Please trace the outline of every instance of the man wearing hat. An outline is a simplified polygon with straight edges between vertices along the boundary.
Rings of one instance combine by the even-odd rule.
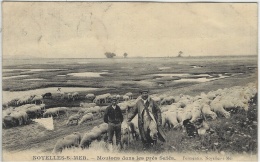
[[[122,112],[120,108],[117,104],[117,99],[115,95],[113,98],[112,96],[112,104],[106,108],[104,116],[104,122],[107,123],[108,123],[108,143],[112,145],[113,143],[113,137],[115,133],[116,139],[116,145],[121,147],[121,124],[123,121],[123,116]]]
[[[137,113],[138,115],[138,125],[141,137],[142,142],[144,147],[144,149],[150,147],[152,142],[153,142],[149,135],[145,134],[143,123],[143,116],[145,111],[148,112],[148,111],[153,114],[154,117],[158,126],[158,129],[161,125],[162,121],[161,112],[159,107],[156,103],[149,95],[149,90],[145,89],[144,89],[140,91],[141,97],[141,98],[137,100],[136,104],[134,107],[133,111],[130,112],[128,116],[128,122],[129,122],[134,118]],[[161,138],[162,137],[160,133],[161,133],[159,129],[158,130],[158,136],[160,140],[165,141],[164,136]]]

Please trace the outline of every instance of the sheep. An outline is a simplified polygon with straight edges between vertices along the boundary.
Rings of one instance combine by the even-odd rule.
[[[95,99],[95,95],[91,93],[88,94],[84,97],[88,100],[94,101],[93,100]]]
[[[167,126],[165,125],[168,124],[168,128],[170,128],[168,129],[176,127],[180,124],[179,123],[177,119],[177,112],[175,111],[176,112],[171,111],[167,111],[162,113],[163,118],[162,125],[163,127]]]
[[[161,102],[160,105],[170,105],[175,102],[174,97],[172,96],[167,96],[169,97],[165,97]]]
[[[128,96],[130,100],[133,99],[133,93],[131,92],[126,93],[124,96]]]
[[[107,107],[108,106],[101,106],[100,109],[100,114],[102,115],[105,111]]]
[[[100,117],[101,117],[101,108],[98,106],[94,106],[91,110],[90,112],[93,114],[95,114]]]
[[[59,140],[57,142],[55,145],[54,149],[53,149],[52,153],[59,153],[63,151],[63,149],[72,147],[73,146],[78,147],[80,144],[81,139],[81,135],[77,132],[74,132],[73,134],[66,136]]]
[[[135,132],[134,125],[134,124],[130,122],[128,123],[125,119],[122,123],[121,128],[121,144],[124,146],[132,141],[137,137]],[[128,141],[128,137],[129,135],[130,139]]]
[[[74,94],[73,92],[71,96],[73,101],[77,99],[79,99],[79,93],[78,92],[74,92]]]
[[[68,100],[72,99],[72,94],[71,93],[67,93],[67,98]]]
[[[26,112],[24,111],[14,111],[12,114],[13,117],[19,121],[19,125],[22,125],[27,124],[27,123],[29,119],[29,118]]]
[[[87,108],[93,107],[97,105],[94,103],[86,103],[80,102],[80,107]]]
[[[118,95],[116,95],[116,98],[118,101],[122,99],[122,96]]]
[[[92,113],[88,113],[84,115],[78,123],[78,125],[80,125],[85,122],[89,120],[93,120],[94,118],[93,114]]]
[[[82,115],[83,114],[91,108],[82,108],[78,110],[77,114]]]
[[[94,106],[96,107],[85,108],[81,108],[78,112],[78,114],[83,114],[92,113],[98,115],[96,116],[101,116],[101,108],[98,106]]]
[[[154,100],[157,105],[161,105],[161,98],[157,96],[152,96],[151,98]]]
[[[180,105],[174,104],[170,105],[166,105],[161,107],[161,112],[170,111],[172,111],[181,107],[178,106]]]
[[[225,110],[223,106],[225,105],[226,107],[228,103],[221,102],[220,100],[220,96],[218,96],[210,103],[210,107],[212,111],[217,112],[223,115],[224,115],[225,118],[230,118],[230,113]]]
[[[52,98],[52,93],[49,92],[44,94],[41,96],[44,98]]]
[[[42,117],[42,111],[41,106],[35,105],[30,107],[29,106],[26,110],[26,114],[27,113],[29,118],[32,119],[33,119],[37,118]]]
[[[61,99],[65,99],[65,92],[59,92],[60,98]]]
[[[107,123],[103,123],[99,125],[100,129],[104,135],[105,132],[106,134],[108,130],[108,124]]]
[[[135,136],[136,140],[139,140],[141,136],[140,135],[138,124],[138,116],[136,115],[131,121],[131,122],[133,125],[133,129],[135,133]]]
[[[94,132],[88,132],[87,134],[86,132],[82,138],[81,143],[80,141],[80,146],[82,149],[87,148],[89,147],[91,143],[95,138],[95,136],[96,136]]]
[[[13,117],[14,116],[9,115],[7,115],[2,118],[3,127],[5,127],[5,128],[9,126],[10,126],[14,127],[17,126],[19,121],[16,121],[18,120]]]
[[[74,140],[74,143],[77,148],[80,144],[81,138],[81,134],[78,132],[73,132],[73,133],[69,135],[64,137],[64,139],[67,139]]]
[[[34,96],[31,102],[31,103],[35,103],[35,104],[39,103],[42,104],[43,102],[42,103],[43,97],[41,95],[38,95]]]
[[[32,100],[32,98],[35,96],[28,95],[26,96],[24,96],[18,99],[17,104],[18,105],[22,105],[30,103]]]
[[[50,116],[54,117],[58,117],[62,115],[62,114],[66,114],[67,117],[68,115],[68,109],[65,107],[59,107],[55,108],[52,108],[48,109],[43,113],[43,117],[52,117]]]
[[[109,103],[111,98],[111,94],[109,93],[101,95],[96,96],[96,97],[93,101],[93,103],[99,104],[104,103]]]
[[[123,98],[124,101],[126,101],[130,100],[129,96],[124,95]]]
[[[217,114],[215,112],[211,111],[211,109],[209,105],[205,104],[203,105],[201,110],[203,115],[209,115],[213,120],[217,118]]]
[[[10,126],[14,127],[15,126],[19,126],[25,124],[27,124],[28,118],[28,117],[27,113],[23,110],[10,109],[8,110],[4,110],[3,113],[3,118],[2,122],[4,127]]]
[[[76,125],[78,125],[78,122],[81,116],[82,115],[77,114],[73,114],[75,115],[70,116],[66,124],[66,125],[73,124],[73,121],[76,120]]]

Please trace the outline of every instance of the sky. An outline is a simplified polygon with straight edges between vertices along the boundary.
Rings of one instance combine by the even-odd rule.
[[[114,52],[118,57],[122,57],[125,52],[128,53],[128,57],[160,57],[177,56],[179,51],[183,51],[183,56],[246,55],[257,55],[258,18],[257,11],[257,3],[153,3],[131,2],[3,2],[2,6],[3,8],[2,18],[3,28],[3,57],[31,57],[54,58],[105,58],[104,52]]]

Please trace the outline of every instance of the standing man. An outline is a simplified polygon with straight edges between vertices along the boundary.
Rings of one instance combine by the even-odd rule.
[[[107,123],[108,123],[108,143],[111,145],[109,146],[113,145],[113,137],[115,133],[116,139],[116,145],[121,147],[121,124],[123,121],[123,116],[122,112],[120,108],[117,104],[117,99],[116,97],[112,97],[112,104],[106,108],[104,116],[104,122]]]
[[[144,130],[143,123],[143,117],[145,110],[146,112],[148,111],[152,113],[155,119],[158,126],[158,127],[161,126],[162,121],[161,112],[160,108],[159,107],[156,103],[149,95],[149,91],[146,89],[140,91],[141,97],[141,98],[137,100],[136,104],[134,107],[133,111],[131,111],[127,119],[129,123],[133,119],[137,113],[138,115],[138,125],[141,137],[142,142],[144,147],[144,149],[150,147],[153,141],[150,137],[149,135],[146,135]],[[160,130],[158,133],[158,134],[160,138]]]

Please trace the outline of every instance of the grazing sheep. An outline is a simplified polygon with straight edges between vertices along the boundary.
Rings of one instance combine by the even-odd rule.
[[[91,93],[89,94],[88,94],[84,97],[88,100],[94,101],[93,100],[95,99],[95,95]]]
[[[207,115],[211,117],[213,120],[217,118],[217,114],[215,112],[211,111],[211,109],[209,105],[205,104],[202,106],[202,110],[201,110],[203,115],[206,115],[207,117]]]
[[[44,98],[52,98],[52,93],[49,92],[44,94],[41,96]]]
[[[53,149],[52,153],[59,153],[63,151],[63,149],[72,147],[75,146],[73,147],[78,147],[80,144],[81,139],[81,135],[77,132],[74,132],[73,134],[66,136],[59,140],[57,142],[55,145],[54,149]]]
[[[7,128],[8,127],[14,127],[18,125],[19,123],[18,124],[19,120],[18,122],[14,117],[10,115],[7,115],[2,118],[3,127]]]
[[[80,125],[85,122],[90,120],[90,121],[94,119],[94,115],[92,113],[88,113],[84,115],[79,122],[78,125]]]
[[[65,107],[56,107],[58,108],[53,108],[47,109],[43,114],[44,119],[46,117],[52,117],[50,116],[54,117],[58,117],[64,114],[66,114],[67,117],[68,115],[68,109]]]
[[[27,113],[29,118],[32,119],[34,119],[42,117],[42,111],[43,113],[41,106],[35,105],[31,107],[29,107],[26,109],[26,113]]]
[[[96,97],[93,101],[94,103],[99,104],[105,103],[109,103],[111,99],[111,94],[109,93],[101,95],[96,96]]]
[[[76,125],[78,125],[78,122],[81,116],[82,115],[77,114],[73,114],[75,115],[70,116],[66,124],[66,125],[73,124],[73,123],[76,119]]]
[[[100,109],[100,113],[102,116],[105,111],[107,107],[108,106],[101,106]]]
[[[43,97],[41,95],[37,95],[35,96],[34,96],[31,102],[32,103],[38,104],[42,104],[43,103],[42,99],[43,101]]]
[[[78,110],[77,114],[81,115],[86,114],[84,113],[90,109],[92,108],[82,108]]]
[[[78,92],[74,92],[74,94],[73,92],[71,96],[73,101],[79,99],[79,93]]]
[[[80,102],[80,107],[87,108],[93,107],[97,105],[94,103],[86,103]]]
[[[80,143],[80,146],[82,149],[87,148],[89,147],[91,143],[95,138],[95,133],[93,132],[87,132],[89,133],[85,133]]]
[[[72,94],[71,93],[67,93],[67,98],[68,100],[72,99]]]
[[[210,106],[211,110],[217,113],[219,113],[223,115],[224,115],[225,118],[229,118],[230,117],[230,113],[228,112],[224,109],[224,105],[226,106],[230,103],[225,103],[220,101],[220,96],[217,96],[210,104]]]
[[[22,105],[31,103],[34,96],[29,95],[25,95],[27,96],[24,96],[18,99],[17,104],[18,105]]]
[[[173,96],[169,96],[167,97],[166,97],[162,100],[160,104],[163,105],[170,105],[175,102],[175,100]]]
[[[122,99],[123,98],[119,95],[116,95],[116,98],[118,101]]]
[[[129,96],[124,95],[123,98],[124,101],[126,101],[130,100]]]
[[[161,98],[157,96],[152,96],[151,98],[154,100],[157,105],[160,105],[161,103]]]
[[[27,123],[29,119],[29,118],[26,112],[24,111],[14,111],[12,114],[13,117],[19,121],[19,125],[22,125],[27,124]]]
[[[106,134],[108,130],[108,124],[107,123],[103,123],[99,125],[100,129],[104,135],[105,132]]]
[[[168,125],[168,129],[177,127],[179,124],[178,120],[177,119],[177,112],[175,111],[167,111],[162,113],[162,117],[163,121],[162,122],[162,126],[165,127],[167,123]]]

